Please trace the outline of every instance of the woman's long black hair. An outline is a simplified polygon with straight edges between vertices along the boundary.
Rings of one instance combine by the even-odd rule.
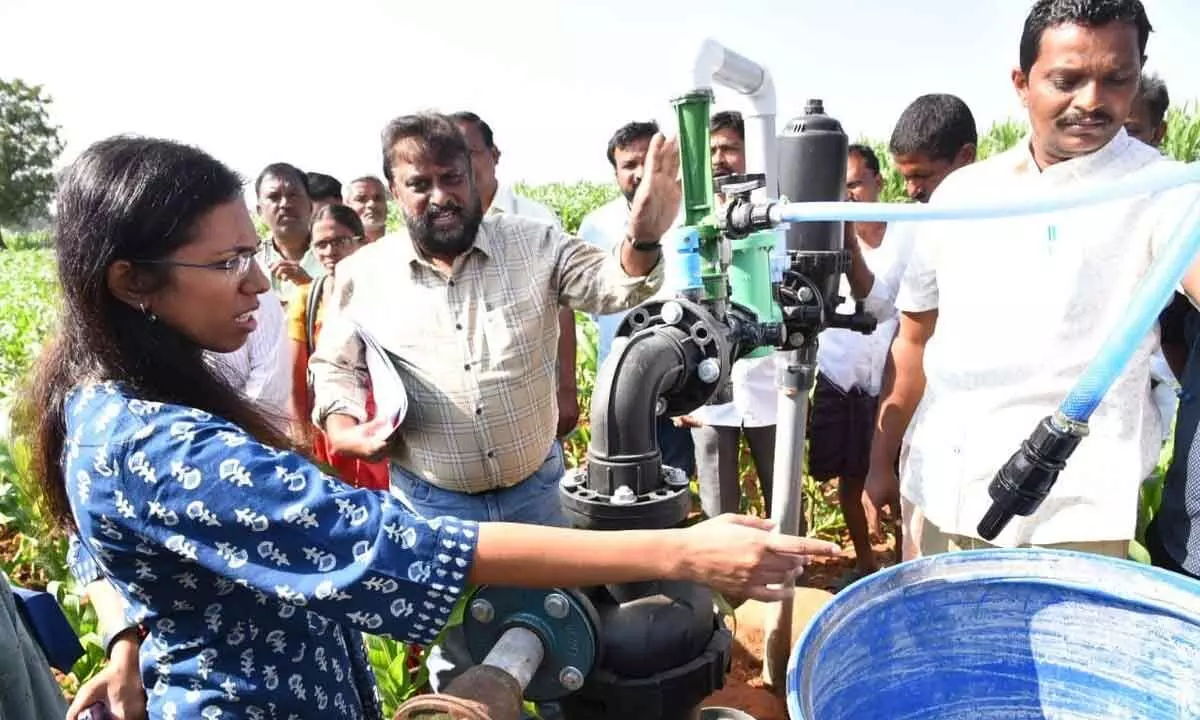
[[[242,181],[233,171],[201,150],[167,140],[118,136],[91,145],[61,176],[56,196],[54,237],[63,305],[56,332],[39,357],[15,419],[20,430],[33,440],[33,470],[40,483],[46,508],[62,528],[71,528],[73,523],[61,465],[65,431],[65,399],[70,390],[83,381],[116,380],[140,398],[197,408],[235,423],[263,443],[288,449],[292,444],[254,404],[220,379],[203,360],[203,349],[165,323],[118,299],[108,288],[107,273],[113,262],[162,259],[188,243],[199,219],[217,207],[232,202],[242,202]],[[168,284],[171,270],[160,265],[138,265],[149,291]]]

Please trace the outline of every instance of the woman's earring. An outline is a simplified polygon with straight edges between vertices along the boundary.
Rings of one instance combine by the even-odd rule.
[[[157,320],[157,316],[151,311],[148,311],[144,303],[139,301],[139,308],[151,323],[155,322]]]

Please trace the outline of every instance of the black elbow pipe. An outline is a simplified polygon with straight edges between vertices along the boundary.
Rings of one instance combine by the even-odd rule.
[[[657,417],[668,406],[662,395],[677,390],[688,373],[694,373],[703,355],[680,327],[657,326],[637,333],[602,366],[593,391],[586,482],[580,475],[566,477],[561,486],[563,508],[574,526],[589,529],[655,529],[676,526],[684,521],[691,508],[686,477],[678,470],[663,467],[657,439]]]
[[[704,307],[683,299],[664,301],[648,301],[630,311],[618,331],[613,349],[599,371],[593,394],[586,473],[568,473],[560,485],[562,508],[574,526],[587,529],[658,529],[677,526],[686,520],[691,508],[687,477],[680,469],[663,467],[657,434],[657,419],[664,415],[682,415],[702,405],[729,378],[731,327],[716,320]]]
[[[676,388],[681,378],[694,370],[702,357],[698,349],[688,342],[690,335],[676,326],[659,326],[629,338],[615,362],[605,363],[598,376],[592,397],[591,416],[591,440],[588,453],[589,465],[599,462],[602,466],[612,460],[620,459],[623,465],[633,464],[646,470],[657,485],[657,471],[661,456],[656,439],[656,420],[659,413],[658,399]],[[650,488],[635,478],[622,477],[635,482],[622,482],[640,493]]]

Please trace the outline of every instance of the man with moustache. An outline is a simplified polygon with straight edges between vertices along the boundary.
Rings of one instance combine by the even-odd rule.
[[[386,233],[388,210],[388,195],[386,185],[376,176],[364,176],[355,179],[346,187],[345,204],[356,212],[362,221],[365,233],[364,243],[374,242],[382,238]]]
[[[892,412],[896,427],[912,426],[900,478],[905,530],[919,555],[986,547],[1047,546],[1124,557],[1136,527],[1139,486],[1156,465],[1162,437],[1149,391],[1149,359],[1158,339],[1148,335],[1089,421],[1089,433],[1072,456],[1046,501],[1030,517],[1017,517],[989,544],[975,530],[991,503],[987,487],[994,476],[1042,418],[1052,415],[1128,307],[1131,297],[1196,196],[1193,187],[1088,206],[1087,210],[1000,220],[922,223],[896,305],[903,314],[892,351],[896,379],[881,409],[881,418]],[[1029,114],[1031,133],[1012,149],[954,172],[941,183],[930,204],[972,203],[983,197],[997,201],[1063,192],[1078,185],[1114,182],[1166,160],[1158,151],[1130,137],[1122,126],[1136,97],[1151,25],[1140,0],[1037,0],[1025,20],[1012,81]],[[1200,297],[1200,269],[1192,267],[1181,285],[1191,298]]]
[[[309,247],[310,230],[309,225],[313,208],[306,175],[293,165],[281,162],[271,164],[262,170],[255,183],[258,215],[263,219],[269,230],[269,236],[263,243],[258,258],[270,278],[272,289],[286,307],[298,286],[307,284],[322,273],[321,267]]]
[[[649,144],[644,179],[633,197],[625,239],[609,252],[596,248],[545,223],[512,214],[485,215],[472,173],[468,145],[452,118],[426,112],[394,119],[383,131],[384,174],[405,217],[407,231],[367,246],[340,264],[328,316],[311,363],[315,396],[314,419],[339,452],[370,459],[386,455],[392,460],[391,492],[420,515],[551,525],[564,525],[557,486],[565,471],[561,449],[557,441],[557,311],[562,305],[587,312],[610,313],[626,309],[651,296],[662,284],[660,239],[674,222],[681,200],[677,143],[656,135]],[[393,355],[409,396],[409,412],[394,434],[389,419],[366,419],[367,379],[363,343],[354,325],[363,326]],[[430,665],[436,688],[455,674],[463,643],[447,641],[446,651],[431,652]]]
[[[680,193],[674,173],[678,166],[676,144],[658,137],[650,146],[646,179],[635,196],[626,240],[611,252],[601,251],[542,222],[508,214],[484,216],[464,137],[449,117],[426,112],[397,118],[383,131],[385,174],[405,216],[407,231],[360,250],[340,264],[330,314],[313,358],[316,421],[345,452],[366,457],[389,453],[394,463],[393,488],[418,509],[485,519],[559,523],[558,496],[529,488],[527,480],[558,482],[563,461],[555,443],[555,329],[559,305],[595,312],[612,312],[632,306],[653,294],[661,283],[659,239],[675,219]],[[357,322],[399,359],[398,369],[408,388],[410,413],[392,440],[364,417],[363,346],[355,333]]]

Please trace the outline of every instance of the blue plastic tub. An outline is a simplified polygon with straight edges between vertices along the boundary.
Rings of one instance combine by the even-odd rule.
[[[1200,718],[1200,582],[1136,563],[1065,551],[1033,550],[984,550],[932,556],[905,563],[861,580],[839,594],[811,620],[793,651],[787,674],[788,706],[791,720],[1096,720],[1114,718],[1153,720]]]

